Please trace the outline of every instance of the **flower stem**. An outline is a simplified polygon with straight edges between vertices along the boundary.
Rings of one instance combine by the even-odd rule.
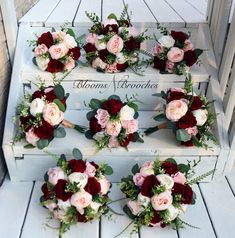
[[[79,125],[74,124],[69,121],[64,119],[62,122],[62,124],[65,128],[69,128],[74,129],[81,133],[84,133],[86,129],[86,128]]]
[[[167,124],[165,123],[163,123],[159,125],[154,127],[148,128],[148,129],[144,131],[145,135],[149,135],[161,129],[166,129],[167,128]]]
[[[114,210],[108,206],[109,210],[116,215],[120,216],[124,216],[126,214],[120,213],[119,213]]]
[[[109,205],[113,203],[127,199],[128,198],[122,198],[114,200],[113,200],[106,205]]]

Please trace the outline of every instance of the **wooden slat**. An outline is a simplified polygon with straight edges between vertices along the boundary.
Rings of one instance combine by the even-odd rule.
[[[206,207],[204,203],[199,189],[197,185],[193,185],[193,189],[196,194],[197,198],[196,199],[196,204],[188,207],[186,213],[181,216],[181,219],[190,224],[199,228],[201,229],[196,229],[185,226],[185,229],[180,229],[179,232],[179,237],[182,238],[192,238],[205,237],[216,238],[216,234],[214,232],[210,219],[206,210]]]
[[[231,188],[233,192],[234,195],[235,193],[235,167],[233,167],[233,168],[230,172],[226,177]]]
[[[51,13],[56,7],[61,0],[49,0],[51,1],[45,0],[41,0],[20,19],[20,23],[30,23],[31,26],[44,26],[45,23]]]
[[[32,182],[27,182],[23,183],[19,182],[11,182],[6,178],[0,190],[0,233],[2,238],[7,237],[18,238],[21,232],[21,228],[23,224],[28,205],[33,184]]]
[[[235,201],[234,196],[226,180],[224,178],[219,181],[214,181],[211,183],[200,184],[199,186],[202,192],[202,194],[212,221],[217,237],[222,238],[231,237],[234,227],[235,213],[233,212],[235,209]]]
[[[101,19],[101,0],[81,0],[77,13],[74,20],[74,26],[82,26],[89,27],[93,25],[93,24],[86,15],[85,12],[86,11],[89,13],[96,13]]]
[[[101,222],[101,237],[104,238],[109,238],[114,237],[120,233],[131,221],[126,215],[121,216],[119,215],[113,214],[111,220],[106,216],[102,217]],[[112,200],[116,200],[125,197],[118,187],[117,184],[113,184],[113,185],[111,189],[110,197]],[[109,205],[114,211],[120,213],[120,214],[124,214],[124,213],[122,209],[126,201],[127,200],[121,200],[123,201],[116,202]],[[132,224],[123,234],[118,237],[121,238],[126,238],[130,236],[130,232],[131,232],[133,228]],[[138,233],[137,235],[136,233],[132,235],[132,238],[139,238]]]
[[[121,0],[103,0],[102,7],[102,17],[104,21],[109,15],[109,14],[113,13],[119,18],[123,10],[124,6],[123,1]],[[129,8],[129,12],[130,11],[133,9]]]
[[[53,27],[60,26],[66,22],[68,23],[68,26],[72,26],[74,18],[80,3],[80,0],[69,0],[69,3],[68,0],[61,0],[57,6],[46,21],[45,24],[46,27]]]
[[[201,1],[197,0],[184,0],[187,2],[200,12],[205,18],[206,16],[206,14],[208,1],[204,0],[199,0]]]
[[[36,238],[59,238],[59,230],[55,228],[59,228],[59,222],[53,219],[49,221],[48,220],[49,214],[47,209],[43,208],[40,204],[39,200],[42,195],[41,188],[42,183],[39,182],[35,183],[35,184],[33,192],[25,222],[22,232],[21,238],[31,238],[32,236],[32,231],[33,233],[33,237]],[[26,182],[22,182],[23,185]],[[52,227],[48,227],[47,225],[51,226]]]
[[[211,13],[211,18],[209,22],[210,30],[212,39],[214,40],[216,29],[218,22],[218,17],[217,17],[219,14],[220,5],[223,0],[213,0],[212,8]]]

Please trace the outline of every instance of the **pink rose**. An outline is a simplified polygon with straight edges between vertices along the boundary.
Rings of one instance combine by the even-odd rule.
[[[107,66],[107,64],[98,57],[92,61],[92,66],[94,69],[101,68],[103,70],[105,70]]]
[[[184,51],[183,50],[178,48],[179,47],[173,47],[168,51],[167,56],[168,60],[175,63],[175,62],[179,62],[183,60],[184,55]]]
[[[177,172],[173,177],[173,179],[175,183],[184,184],[186,183],[186,178],[184,174],[180,172]]]
[[[185,90],[181,88],[173,87],[175,88],[171,88],[170,91],[173,92],[180,92],[185,93]]]
[[[69,49],[64,45],[66,44],[61,43],[60,44],[54,45],[53,45],[49,48],[49,52],[51,56],[52,59],[56,59],[57,60],[63,57],[67,54]]]
[[[105,19],[103,23],[104,27],[106,27],[108,25],[118,25],[117,21],[116,20],[112,18],[113,19]]]
[[[127,30],[129,34],[129,36],[131,36],[135,38],[136,37],[140,34],[139,33],[135,27],[133,26],[131,26],[127,28]]]
[[[77,210],[82,212],[84,208],[89,206],[91,204],[92,200],[92,195],[84,190],[80,190],[80,191],[72,195],[71,200],[71,204],[76,207]]]
[[[63,121],[64,117],[64,113],[61,111],[55,103],[48,103],[43,109],[43,116],[44,120],[48,122],[50,125],[55,126],[59,124]]]
[[[109,191],[110,187],[110,183],[104,175],[103,177],[102,177],[97,181],[100,183],[101,189],[100,193],[103,195],[106,195]]]
[[[166,62],[166,71],[170,73],[173,73],[174,63],[168,60]]]
[[[133,215],[135,215],[135,216],[140,214],[144,209],[142,207],[140,202],[136,201],[129,200],[127,203],[128,208],[130,209]]]
[[[32,127],[25,133],[26,137],[25,136],[26,141],[34,146],[38,145],[37,144],[37,142],[40,138],[34,133],[34,128]]]
[[[119,143],[117,139],[117,137],[113,136],[111,136],[109,140],[109,142],[108,147],[111,148],[115,148],[119,147]]]
[[[171,121],[175,122],[177,121],[187,113],[188,109],[187,103],[181,100],[174,100],[170,102],[169,102],[166,107],[166,117]]]
[[[188,128],[185,129],[190,136],[195,136],[199,133],[198,132],[197,126],[192,127]]]
[[[42,45],[38,45],[34,50],[34,53],[36,57],[39,56],[40,56],[48,52],[48,49],[46,45],[44,44],[40,44]]]
[[[133,176],[133,180],[136,186],[141,187],[144,181],[144,176],[141,175],[141,173],[137,173]]]
[[[61,179],[66,180],[66,176],[63,170],[59,167],[53,167],[55,168],[50,168],[47,173],[48,175],[48,180],[52,185],[56,185],[59,179]]]
[[[122,38],[120,37],[116,34],[117,35],[112,36],[108,42],[107,45],[107,49],[110,53],[115,54],[120,53],[123,48],[124,43],[123,42]]]
[[[154,162],[152,161],[146,161],[143,165],[140,170],[140,174],[144,177],[146,177],[146,176],[154,174],[153,166]]]
[[[95,44],[95,43],[97,39],[97,35],[94,33],[90,33],[87,35],[86,42],[88,43]]]
[[[53,212],[56,207],[57,209],[57,204],[52,200],[46,200],[48,201],[44,201],[43,204],[50,212]]]
[[[138,120],[134,119],[132,120],[124,121],[120,122],[122,123],[122,126],[125,130],[126,128],[126,133],[128,134],[132,134],[138,130]]]
[[[115,73],[120,71],[117,69],[117,65],[118,64],[114,63],[110,65],[108,63],[105,69],[105,72],[108,73]]]
[[[153,46],[152,54],[155,56],[160,54],[163,53],[164,49],[164,48],[160,43],[156,43],[154,47]]]
[[[184,43],[184,49],[183,47],[184,52],[191,50],[193,50],[194,47],[192,42],[188,39],[186,39]]]
[[[108,135],[117,137],[118,136],[120,132],[122,127],[120,122],[116,121],[109,121],[106,126],[105,131]]]
[[[52,36],[54,41],[56,40],[59,41],[63,41],[64,37],[65,37],[66,33],[62,31],[58,31],[56,32],[52,32]]]
[[[94,177],[96,172],[96,168],[91,164],[92,163],[86,162],[86,170],[83,172],[89,176],[87,177]]]
[[[101,125],[101,128],[105,128],[107,124],[110,117],[110,116],[107,110],[102,109],[98,109],[97,111],[97,115],[96,113],[95,117],[100,125]]]
[[[162,211],[165,210],[172,204],[173,200],[171,193],[172,192],[166,191],[159,194],[155,195],[151,198],[151,203],[154,209],[154,210],[158,211]]]
[[[74,67],[75,69],[75,61],[71,58],[69,57],[66,61],[64,66],[64,70],[71,71]]]

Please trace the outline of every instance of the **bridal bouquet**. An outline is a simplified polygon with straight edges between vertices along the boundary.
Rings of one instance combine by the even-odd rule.
[[[196,63],[198,63],[199,57],[202,54],[203,50],[195,48],[193,44],[190,39],[190,35],[183,32],[172,31],[169,33],[166,28],[160,27],[162,31],[163,35],[160,39],[155,39],[157,41],[152,50],[154,67],[159,70],[163,73],[168,73],[180,75],[184,75],[188,73],[191,67]]]
[[[18,141],[24,138],[29,144],[25,145],[25,148],[32,148],[37,147],[38,149],[42,149],[47,146],[55,138],[61,138],[65,137],[66,133],[64,128],[59,125],[64,124],[64,127],[73,128],[82,133],[84,132],[84,128],[77,125],[75,125],[64,119],[64,113],[66,110],[66,101],[69,95],[69,93],[65,94],[64,88],[59,84],[53,86],[45,87],[43,81],[39,86],[38,84],[39,89],[31,94],[27,94],[22,101],[18,106],[15,120],[19,125],[18,132],[14,141]]]
[[[106,164],[101,164],[99,165],[94,162],[89,162],[83,159],[81,152],[77,149],[73,149],[73,153],[74,159],[68,160],[66,159],[65,155],[61,155],[58,159],[57,166],[48,170],[44,177],[45,181],[41,188],[43,195],[40,200],[41,204],[48,209],[52,217],[60,221],[60,238],[70,227],[70,226],[79,222],[84,223],[101,217],[101,215],[107,213],[109,209],[106,203],[110,201],[108,195],[111,185],[109,181],[106,177],[106,175],[111,175],[113,172],[112,168]]]
[[[126,196],[128,200],[123,209],[124,211],[132,221],[128,226],[134,222],[134,231],[138,231],[141,226],[160,227],[170,226],[176,229],[183,227],[183,225],[187,223],[180,219],[180,215],[186,212],[188,205],[192,205],[195,204],[196,194],[193,192],[192,185],[200,181],[213,173],[215,171],[211,171],[193,179],[194,172],[193,171],[199,162],[188,162],[188,164],[177,164],[175,160],[171,158],[164,161],[157,159],[154,161],[146,161],[140,168],[137,163],[132,169],[132,175],[122,178],[120,185],[120,189]]]
[[[53,73],[65,71],[70,71],[76,66],[76,62],[80,58],[80,54],[79,39],[75,35],[72,29],[65,29],[63,27],[61,31],[45,32],[35,40],[31,40],[30,44],[33,48],[32,50],[34,54],[33,63],[37,65],[39,69],[43,71],[47,71]]]
[[[139,33],[135,27],[131,24],[129,14],[128,16],[127,6],[125,6],[120,18],[118,19],[114,14],[110,14],[107,19],[102,22],[98,19],[100,18],[94,14],[86,13],[89,18],[94,24],[89,30],[89,33],[87,37],[87,42],[84,47],[86,54],[87,59],[93,67],[99,71],[107,73],[114,73],[122,71],[129,67],[136,72],[142,67],[139,61],[140,44],[147,38],[144,33]]]
[[[172,129],[176,136],[176,140],[180,142],[182,145],[189,146],[194,146],[208,148],[207,141],[211,139],[214,143],[218,143],[211,131],[211,128],[215,121],[216,115],[210,111],[210,103],[205,96],[197,96],[193,91],[193,87],[190,80],[186,79],[184,88],[173,88],[169,89],[166,93],[162,91],[160,95],[156,94],[154,96],[161,96],[166,102],[165,111],[155,116],[153,120],[160,121],[165,121],[164,123],[152,128],[150,128],[145,131],[146,135],[148,135],[160,129],[167,128]]]
[[[123,103],[117,95],[112,95],[107,99],[101,100],[95,99],[91,99],[89,106],[93,110],[87,113],[87,118],[89,121],[89,130],[85,134],[88,139],[94,139],[99,150],[106,147],[113,148],[121,146],[126,148],[130,142],[143,142],[143,141],[138,132],[138,107],[135,103],[137,99],[131,98],[124,102]]]

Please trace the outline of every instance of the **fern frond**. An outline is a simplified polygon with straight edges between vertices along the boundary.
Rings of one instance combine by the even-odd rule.
[[[187,182],[188,185],[192,185],[197,183],[201,181],[207,177],[211,175],[215,172],[215,169],[212,170],[197,177]]]

